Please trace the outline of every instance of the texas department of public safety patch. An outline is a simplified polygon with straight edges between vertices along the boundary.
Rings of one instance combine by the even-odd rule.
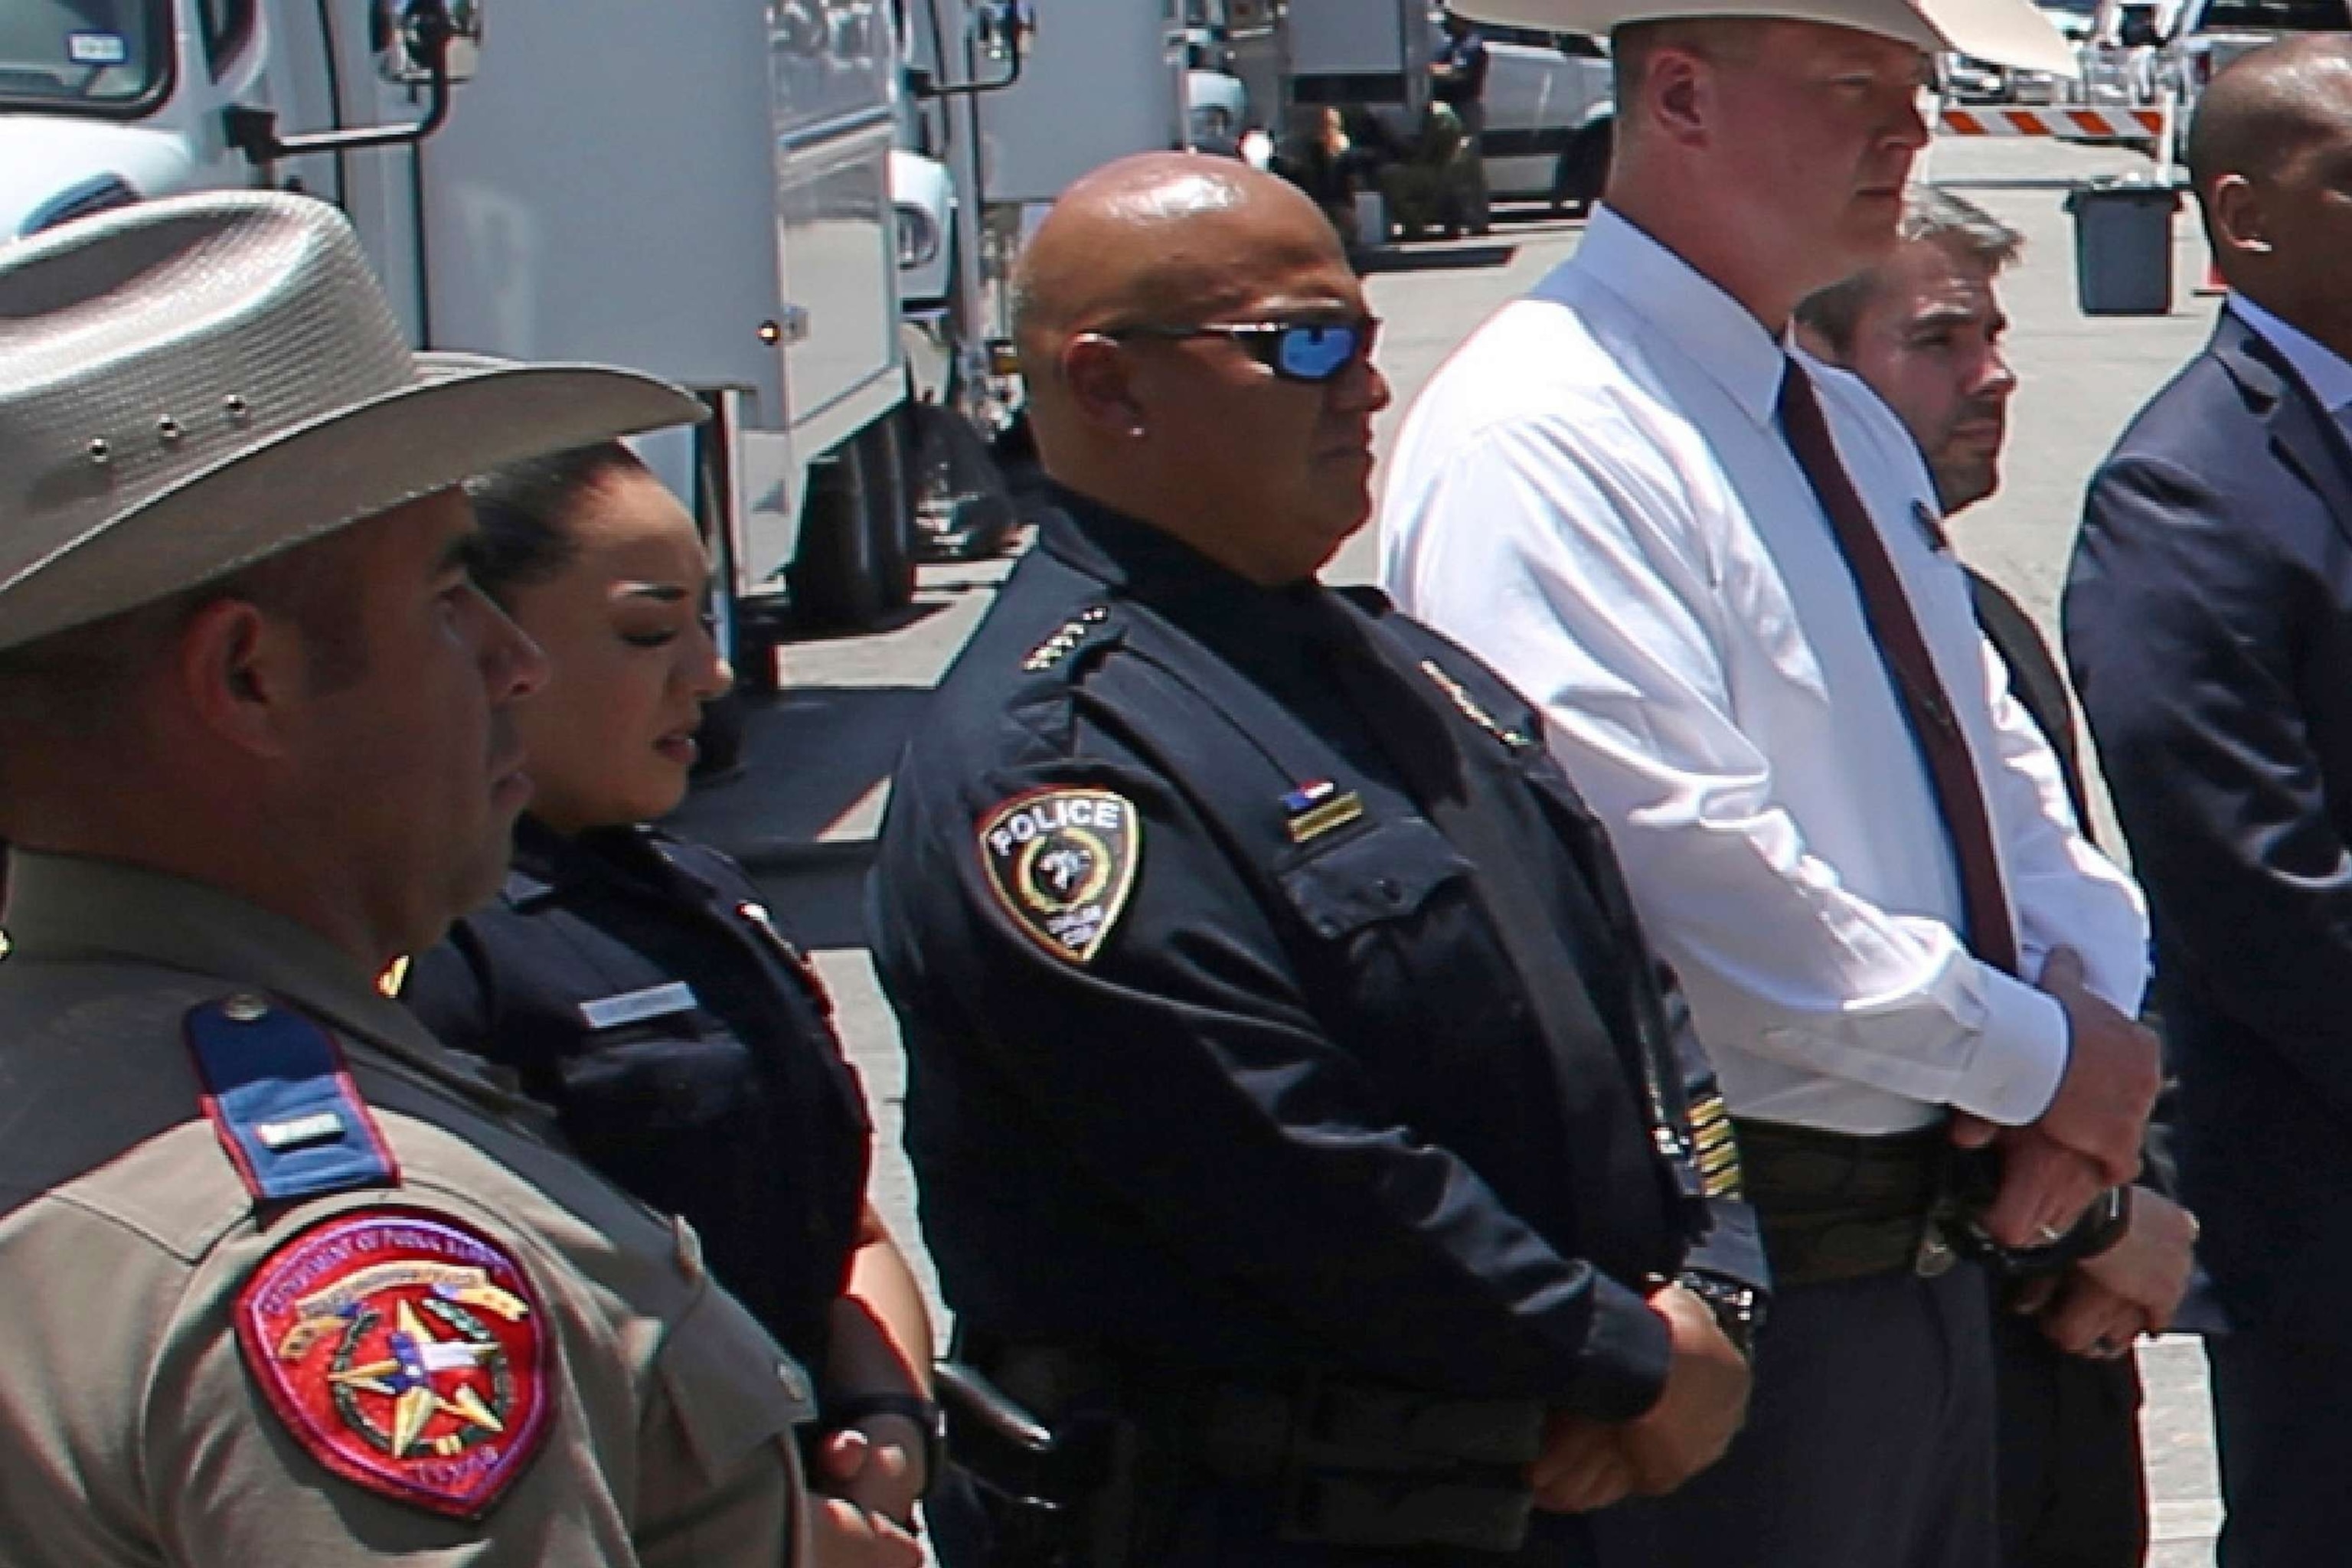
[[[982,821],[978,831],[979,849],[990,889],[1021,931],[1055,957],[1081,965],[1091,961],[1110,933],[1132,889],[1140,853],[1140,826],[1133,804],[1112,791],[1078,787],[1048,787],[1024,794],[999,804]]]
[[[369,1490],[447,1516],[476,1521],[485,1515],[532,1458],[550,1424],[549,1332],[527,1278],[506,1248],[450,1216],[395,1207],[374,1207],[335,1216],[299,1232],[271,1253],[238,1293],[234,1321],[244,1360],[298,1443],[326,1468]]]

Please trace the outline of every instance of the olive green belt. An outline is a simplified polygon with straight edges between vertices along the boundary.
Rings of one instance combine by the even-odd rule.
[[[1942,1125],[1898,1134],[1861,1136],[1735,1118],[1748,1194],[1754,1204],[1776,1288],[1827,1283],[1895,1272],[1940,1273],[1950,1265],[1951,1254],[1940,1239],[1933,1219],[1948,1181],[1951,1144]]]

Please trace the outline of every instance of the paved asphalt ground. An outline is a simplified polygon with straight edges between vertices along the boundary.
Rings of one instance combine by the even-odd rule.
[[[932,685],[990,601],[1005,563],[925,568],[915,609],[883,635],[791,644],[783,657],[790,693],[755,719],[748,775],[698,795],[680,825],[754,860],[772,896],[818,950],[880,1122],[876,1194],[903,1241],[918,1243],[911,1184],[897,1139],[903,1073],[895,1028],[864,954],[859,889],[891,763]],[[2204,340],[2217,303],[2195,294],[2204,254],[2192,211],[2174,229],[2174,310],[2166,317],[2087,318],[2076,309],[2073,225],[2061,205],[2074,182],[2148,167],[2131,154],[2042,142],[1939,141],[1921,170],[2023,230],[2029,242],[2023,261],[2002,284],[2021,388],[2014,401],[2005,481],[2000,494],[1965,515],[1956,530],[1960,553],[2018,592],[2050,629],[2088,474],[2132,413]],[[1374,306],[1387,321],[1381,360],[1399,395],[1380,431],[1383,452],[1407,402],[1452,348],[1495,306],[1520,292],[1577,246],[1583,225],[1535,212],[1505,216],[1488,238],[1404,251],[1370,280]],[[2144,1418],[2155,1526],[2154,1568],[2210,1564],[2218,1514],[2201,1353],[2193,1341],[2172,1336],[2140,1352],[2149,1395]],[[1375,558],[1370,529],[1342,553],[1328,574],[1339,582],[1369,579]]]

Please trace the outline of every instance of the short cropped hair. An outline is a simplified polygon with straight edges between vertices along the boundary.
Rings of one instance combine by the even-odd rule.
[[[39,737],[91,733],[129,710],[129,695],[198,613],[222,599],[242,600],[298,626],[310,658],[310,689],[316,694],[329,694],[360,683],[372,668],[362,609],[365,582],[348,556],[313,544],[293,548],[208,584],[0,652],[0,730],[21,742],[39,743]]]
[[[1915,185],[1906,190],[1898,233],[1903,242],[1928,241],[1941,245],[1995,273],[2015,263],[2025,243],[2022,233],[1963,198],[1933,186]],[[1855,327],[1884,283],[1883,269],[1873,266],[1812,294],[1796,307],[1797,321],[1818,333],[1841,354],[1851,350]]]
[[[1690,17],[1622,24],[1610,31],[1615,124],[1621,133],[1638,123],[1636,110],[1652,56],[1667,47],[1682,48],[1714,61],[1731,63],[1747,58],[1758,17]]]

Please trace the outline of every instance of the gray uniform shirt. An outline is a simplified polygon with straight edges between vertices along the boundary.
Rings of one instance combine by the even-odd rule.
[[[533,1134],[532,1111],[436,1044],[349,959],[312,932],[215,889],[110,863],[17,853],[5,921],[14,949],[0,965],[0,1546],[5,1568],[155,1564],[320,1568],[398,1557],[405,1564],[776,1564],[805,1558],[805,1519],[792,1428],[811,1414],[806,1381],[747,1313],[706,1277],[692,1231],[644,1207]],[[450,1222],[501,1250],[530,1289],[544,1353],[544,1418],[527,1462],[480,1520],[442,1514],[339,1475],[272,1404],[232,1326],[239,1290],[320,1222],[385,1209]],[[281,1205],[257,1205],[208,1119],[184,1031],[190,1011],[238,994],[299,1011],[331,1031],[400,1172],[397,1184]]]

